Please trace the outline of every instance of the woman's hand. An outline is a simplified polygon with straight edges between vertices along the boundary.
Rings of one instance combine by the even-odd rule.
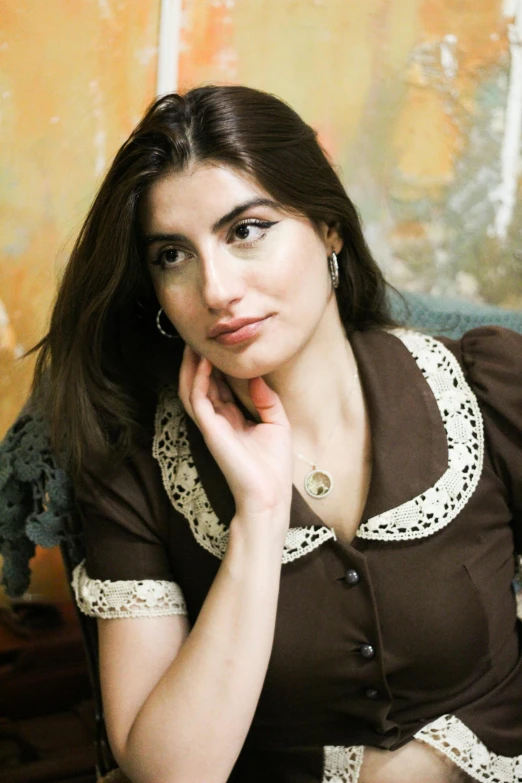
[[[195,422],[202,433],[207,445],[221,469],[234,496],[237,516],[249,516],[282,512],[288,520],[292,486],[292,469],[293,461],[290,425],[278,395],[270,389],[260,376],[249,381],[249,394],[261,421],[257,423],[247,420],[235,403],[232,393],[226,382],[206,358],[200,357],[187,345],[180,372],[179,395],[187,412]]]

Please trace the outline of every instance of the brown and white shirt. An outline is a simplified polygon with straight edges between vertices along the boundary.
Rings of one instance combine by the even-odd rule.
[[[247,783],[357,783],[365,746],[394,750],[414,738],[437,748],[473,779],[485,783],[522,783],[522,625],[517,618],[513,583],[517,552],[522,552],[522,336],[496,327],[482,327],[455,341],[406,330],[354,332],[350,337],[368,407],[372,434],[372,475],[367,501],[355,539],[349,544],[337,539],[294,488],[290,524],[283,555],[282,576],[274,644],[265,682],[249,735],[230,780]],[[234,504],[229,488],[194,424],[186,417],[174,391],[166,389],[158,404],[155,435],[113,474],[87,472],[76,492],[86,531],[87,559],[75,572],[75,590],[81,611],[97,617],[121,617],[187,613],[194,623],[225,553]]]

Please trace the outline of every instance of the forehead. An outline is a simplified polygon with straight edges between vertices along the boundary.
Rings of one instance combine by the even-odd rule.
[[[145,231],[197,220],[212,223],[234,207],[251,199],[270,196],[259,185],[246,175],[230,167],[207,163],[194,165],[180,172],[170,172],[152,184],[146,193],[141,205],[141,220]]]

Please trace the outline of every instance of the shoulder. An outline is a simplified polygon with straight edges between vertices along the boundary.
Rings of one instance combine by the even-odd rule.
[[[442,336],[436,336],[438,340],[448,347],[470,370],[476,366],[480,369],[481,365],[490,366],[497,366],[501,365],[515,369],[522,370],[522,334],[507,328],[495,325],[476,327],[466,332],[458,339],[452,339]]]
[[[522,428],[522,334],[499,326],[483,326],[466,332],[459,340],[452,340],[442,337],[436,338],[449,349],[462,367],[468,382],[482,405],[520,432]]]
[[[92,524],[94,518],[125,528],[130,533],[148,534],[153,538],[165,539],[165,529],[169,513],[169,502],[163,487],[161,473],[152,453],[152,439],[143,439],[135,443],[129,455],[110,464],[92,461],[84,467],[81,475],[75,483],[75,499],[82,518]]]
[[[483,418],[487,451],[497,474],[502,480],[509,493],[511,508],[517,520],[522,520],[522,478],[519,471],[522,460],[522,334],[497,326],[484,326],[467,332],[458,340],[440,339],[459,361],[468,382],[478,401]],[[522,547],[522,538],[518,546]]]

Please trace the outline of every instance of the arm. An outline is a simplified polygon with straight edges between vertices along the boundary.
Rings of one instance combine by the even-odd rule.
[[[291,451],[288,425],[276,396],[259,379],[253,382],[252,396],[262,420],[259,426],[245,421],[222,385],[212,382],[209,364],[189,356],[180,388],[185,407],[196,420],[235,494],[237,512],[231,524],[228,550],[191,634],[181,617],[99,621],[101,680],[109,736],[116,759],[136,783],[225,782],[241,749],[257,704],[271,652],[276,613],[282,550],[289,519],[291,480]]]

